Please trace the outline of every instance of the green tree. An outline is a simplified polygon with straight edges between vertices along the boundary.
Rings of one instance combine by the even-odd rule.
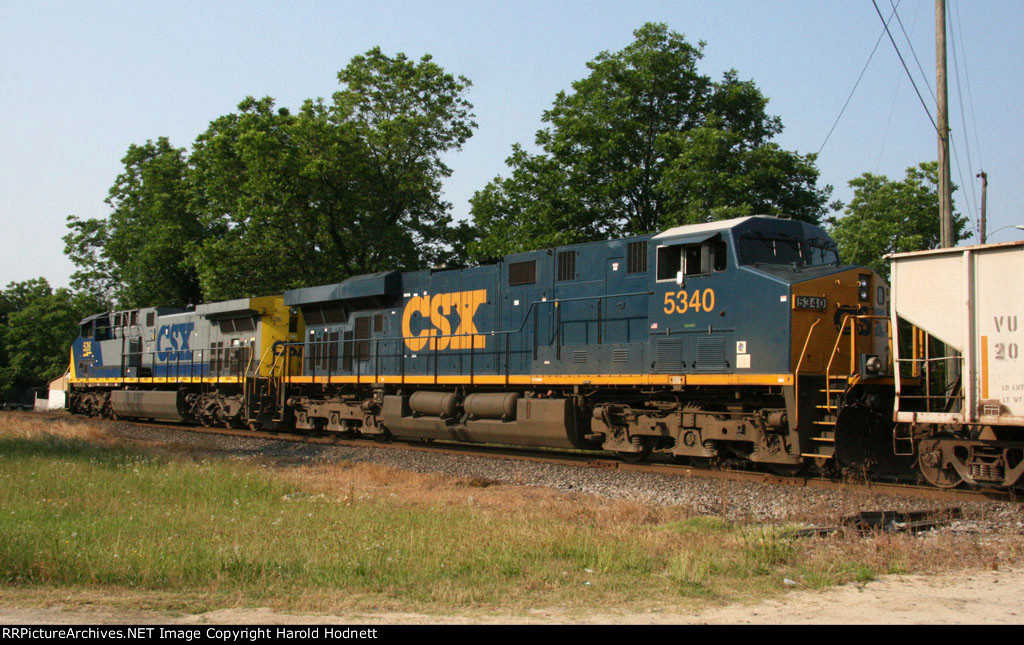
[[[203,231],[198,219],[189,209],[188,166],[185,150],[172,147],[167,138],[161,137],[156,142],[148,141],[142,145],[131,145],[123,159],[124,171],[118,175],[105,201],[113,209],[107,218],[82,220],[72,215],[66,220],[69,231],[64,237],[65,253],[78,267],[72,277],[72,286],[79,291],[95,294],[124,308],[157,305],[181,306],[199,303],[202,297],[197,276],[187,255],[188,246],[201,238]]]
[[[250,97],[239,104],[237,113],[219,117],[196,139],[191,157],[192,207],[199,214],[205,233],[201,242],[192,245],[191,252],[205,295],[212,300],[267,294],[303,284],[325,259],[316,257],[317,239],[308,212],[309,199],[300,174],[299,145],[294,136],[295,118],[287,109],[274,110],[274,100],[268,97],[257,100]]]
[[[831,188],[818,189],[815,156],[784,151],[770,140],[783,130],[780,118],[766,114],[767,100],[752,81],[740,81],[735,71],[726,72],[718,82],[696,71],[705,43],[693,45],[665,25],[649,23],[634,31],[635,41],[617,53],[602,52],[588,64],[589,76],[573,83],[573,93],[560,92],[542,118],[549,126],[537,132],[536,142],[543,152],[533,155],[516,145],[506,163],[512,171],[508,178],[497,177],[471,199],[473,219],[484,236],[471,248],[478,258],[555,244],[650,232],[674,226],[755,213],[784,214],[815,223],[822,216]]]
[[[870,267],[888,279],[889,269],[885,254],[938,248],[941,240],[937,183],[938,162],[926,162],[907,169],[903,181],[893,181],[884,176],[867,173],[847,182],[855,192],[849,205],[837,204],[835,208],[843,210],[844,216],[829,218],[830,233],[837,243],[842,261]],[[967,219],[954,211],[954,233],[956,241],[968,238]]]
[[[92,296],[76,295],[64,288],[53,290],[43,277],[27,281],[9,284],[0,293],[0,396],[7,398],[26,388],[45,385],[48,381],[60,375],[68,367],[71,343],[77,335],[79,321],[87,315],[102,308],[102,303]]]
[[[108,221],[109,238],[106,247],[107,255],[117,267],[121,285],[119,299],[121,307],[134,307],[158,305],[181,306],[202,302],[197,274],[186,255],[187,246],[201,238],[203,230],[196,215],[189,209],[188,176],[188,163],[185,149],[172,147],[167,138],[161,136],[156,142],[148,141],[142,146],[131,145],[122,161],[126,169],[116,179],[106,201],[113,210]]]
[[[392,58],[373,48],[364,55],[355,57],[337,76],[345,88],[333,95],[333,105],[326,115],[329,121],[350,124],[367,153],[362,192],[364,196],[361,233],[357,248],[370,248],[370,252],[360,253],[360,270],[388,268],[413,268],[451,258],[451,246],[460,240],[459,229],[451,229],[450,204],[441,199],[441,181],[452,173],[441,157],[445,153],[460,149],[478,125],[473,121],[472,106],[465,96],[472,84],[466,77],[448,74],[427,55],[414,62],[401,53]],[[367,246],[365,242],[375,241],[382,231],[388,231],[387,240]]]
[[[458,256],[465,245],[466,228],[451,226],[450,205],[441,199],[441,180],[452,173],[440,158],[444,153],[461,148],[475,126],[466,96],[470,81],[447,73],[426,56],[415,62],[400,54],[390,58],[376,48],[354,59],[337,76],[344,87],[329,100],[307,100],[297,114],[274,108],[273,98],[247,99],[239,105],[239,113],[217,118],[197,140],[192,154],[193,204],[208,232],[193,252],[205,294],[215,300],[338,281],[355,274],[417,267]]]
[[[107,304],[108,309],[113,307],[113,303],[120,286],[117,268],[107,255],[106,248],[108,240],[108,220],[99,218],[81,219],[74,215],[68,215],[66,222],[68,233],[63,236],[65,254],[77,268],[70,278],[71,288],[77,292],[93,294]]]

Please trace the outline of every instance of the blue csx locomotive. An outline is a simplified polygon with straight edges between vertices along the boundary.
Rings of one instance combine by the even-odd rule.
[[[86,319],[72,351],[70,407],[80,412],[268,428],[288,427],[353,435],[609,450],[637,460],[657,451],[684,459],[739,458],[785,471],[834,459],[838,405],[859,388],[887,381],[890,350],[886,324],[888,285],[868,268],[841,265],[834,242],[818,227],[782,218],[754,216],[676,228],[657,234],[514,254],[482,266],[360,275],[337,284],[293,290],[281,295],[208,304],[186,311],[157,308],[105,313]]]

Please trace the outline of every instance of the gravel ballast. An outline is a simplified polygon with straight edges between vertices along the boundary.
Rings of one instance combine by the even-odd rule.
[[[945,526],[944,530],[969,533],[1013,535],[1024,534],[1024,506],[1018,503],[994,501],[951,503],[919,498],[768,483],[737,481],[709,477],[668,475],[461,454],[445,454],[407,449],[398,444],[374,446],[342,446],[196,432],[124,423],[112,423],[109,431],[120,438],[180,446],[184,449],[223,454],[240,458],[257,458],[281,464],[322,463],[372,463],[403,470],[506,485],[548,487],[562,492],[598,496],[603,498],[682,507],[694,515],[716,515],[733,521],[835,525],[842,517],[864,511],[890,510],[904,512],[959,507],[963,517]]]

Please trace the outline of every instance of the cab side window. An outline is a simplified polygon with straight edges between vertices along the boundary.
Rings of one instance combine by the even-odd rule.
[[[657,250],[657,280],[660,281],[675,279],[677,274],[681,269],[682,252],[683,245],[659,247]]]
[[[709,273],[709,261],[708,263],[709,250],[707,245],[694,244],[684,246],[684,275],[688,276],[701,275]]]
[[[728,266],[728,246],[724,240],[719,239],[703,243],[658,247],[657,252],[657,281],[674,280],[679,272],[684,276],[698,276],[726,270]]]
[[[716,271],[723,271],[727,269],[728,265],[728,248],[726,242],[722,240],[718,240],[714,242],[712,249],[713,261],[713,269]]]

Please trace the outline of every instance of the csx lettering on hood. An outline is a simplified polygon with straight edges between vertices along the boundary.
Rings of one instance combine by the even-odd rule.
[[[434,350],[459,349],[482,349],[486,347],[486,337],[478,334],[473,318],[479,306],[488,300],[486,289],[479,290],[419,296],[412,297],[404,308],[402,319],[402,333],[405,338],[405,343],[410,351],[420,351],[429,343],[429,349]],[[449,314],[454,311],[458,314],[458,326],[453,330]],[[420,332],[413,332],[413,318],[418,316]]]

